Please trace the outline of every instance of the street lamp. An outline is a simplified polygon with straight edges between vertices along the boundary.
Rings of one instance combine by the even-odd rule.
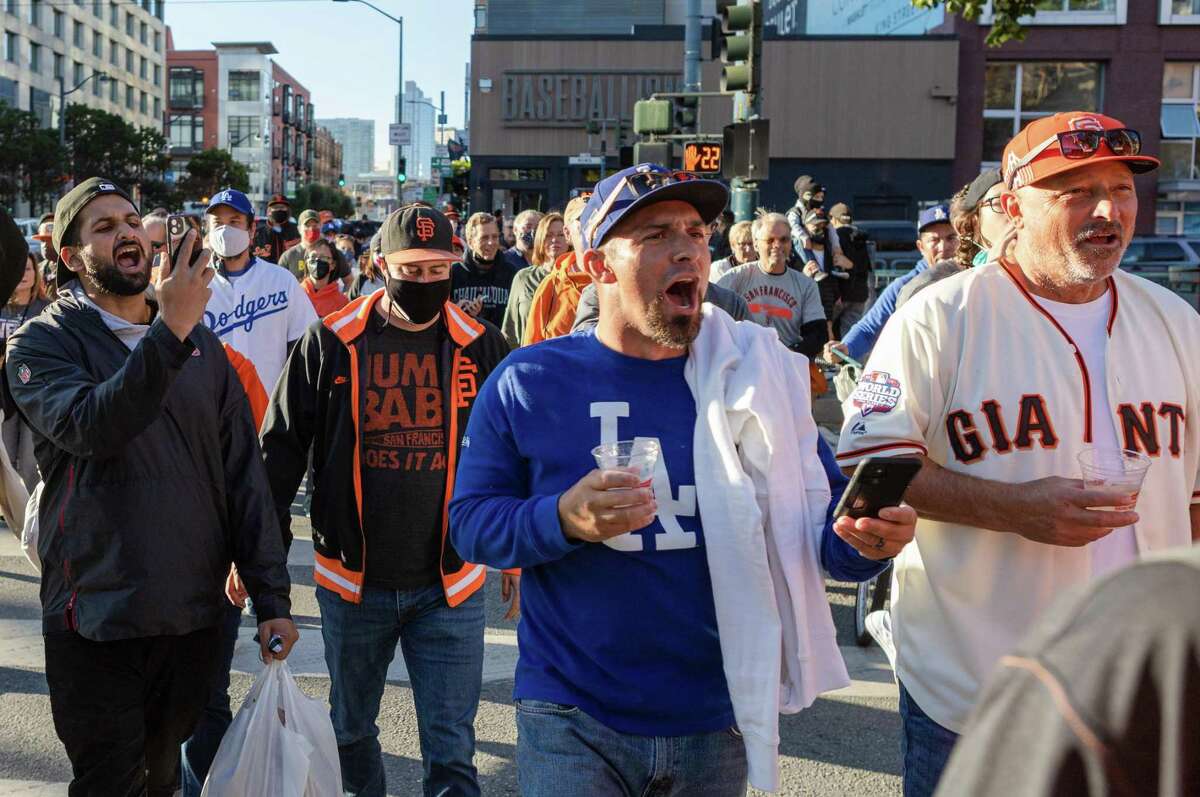
[[[336,2],[357,2],[367,6],[394,22],[398,25],[398,86],[396,100],[396,125],[402,124],[402,117],[403,77],[403,17],[396,17],[384,11],[367,0],[332,0]],[[398,145],[395,149],[395,164],[399,165],[401,154],[401,149]]]
[[[85,78],[77,84],[69,91],[65,91],[65,84],[62,76],[57,77],[59,92],[59,145],[65,148],[65,98],[71,94],[77,91],[94,78],[98,78],[102,83],[112,79],[107,73],[93,72],[91,75]]]

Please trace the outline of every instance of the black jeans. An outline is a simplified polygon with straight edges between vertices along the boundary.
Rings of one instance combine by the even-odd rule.
[[[188,738],[209,696],[209,687],[219,654],[219,629],[214,627],[179,636],[164,636],[102,642],[88,640],[73,632],[56,632],[45,634],[46,673],[55,728],[74,769],[69,797],[138,797],[170,797],[178,787],[179,744]]]

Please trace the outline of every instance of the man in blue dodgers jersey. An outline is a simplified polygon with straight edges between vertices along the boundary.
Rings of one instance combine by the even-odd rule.
[[[469,422],[450,510],[453,544],[473,561],[525,570],[517,673],[518,777],[522,794],[743,794],[747,784],[747,761],[724,672],[703,526],[698,509],[693,447],[697,409],[684,375],[690,344],[699,332],[709,269],[708,225],[725,206],[728,191],[715,181],[685,179],[658,166],[642,163],[600,182],[581,218],[587,267],[600,288],[601,318],[597,328],[514,351],[484,384]],[[916,517],[910,508],[884,510],[890,520],[840,520],[835,536],[828,521],[821,536],[821,564],[836,578],[860,580],[877,573],[912,535]],[[596,470],[590,450],[597,444],[636,437],[657,439],[662,449],[654,490],[638,489],[631,474]],[[824,471],[839,490],[845,483],[822,443]],[[861,555],[840,537],[842,533],[867,554]]]

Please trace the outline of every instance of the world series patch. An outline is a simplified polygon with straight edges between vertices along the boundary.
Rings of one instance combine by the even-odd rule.
[[[902,393],[900,382],[887,372],[873,371],[863,375],[851,396],[852,404],[861,411],[863,417],[876,413],[887,413],[898,406]]]

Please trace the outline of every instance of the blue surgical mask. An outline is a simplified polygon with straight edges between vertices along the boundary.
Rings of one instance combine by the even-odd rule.
[[[986,264],[988,261],[988,252],[984,249],[980,249],[973,258],[972,265],[975,266],[980,266]]]

